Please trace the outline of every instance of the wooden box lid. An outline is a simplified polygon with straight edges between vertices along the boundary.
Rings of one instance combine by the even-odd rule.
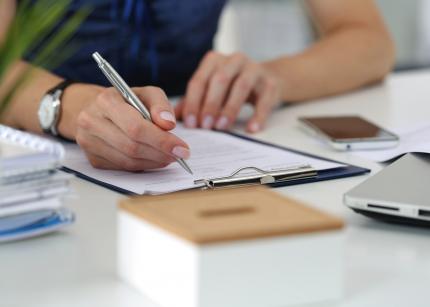
[[[343,225],[342,220],[312,208],[306,206],[294,200],[282,196],[264,187],[246,187],[240,188],[217,190],[196,190],[157,196],[141,196],[123,200],[120,204],[120,209],[160,227],[171,233],[190,241],[199,244],[289,235],[341,229]]]

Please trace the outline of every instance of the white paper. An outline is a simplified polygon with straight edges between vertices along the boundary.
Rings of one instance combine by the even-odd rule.
[[[387,149],[362,151],[357,151],[353,153],[353,154],[369,160],[372,160],[378,162],[385,162],[402,155],[408,153],[415,152],[426,153],[430,153],[430,123],[420,123],[411,127],[405,128],[389,129],[400,137],[400,141],[398,146],[391,148]]]
[[[5,207],[0,207],[0,218],[7,216],[14,215],[24,214],[29,212],[33,212],[42,210],[57,209],[62,206],[62,202],[60,198],[55,197],[51,198],[41,199],[35,201],[19,203]]]
[[[300,165],[307,164],[318,170],[337,168],[345,165],[320,160],[254,142],[223,133],[198,129],[185,129],[179,125],[173,132],[187,142],[191,150],[191,157],[187,162],[195,174],[189,175],[178,163],[174,163],[163,169],[138,173],[133,173],[122,171],[99,170],[92,167],[79,147],[73,144],[65,145],[66,151],[66,157],[64,161],[64,166],[92,178],[138,194],[157,194],[195,188],[194,180],[228,176],[239,168],[252,166],[267,170],[283,169]]]

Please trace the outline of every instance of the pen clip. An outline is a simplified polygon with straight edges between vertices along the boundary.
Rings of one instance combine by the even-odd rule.
[[[317,176],[317,171],[309,165],[302,165],[300,166],[278,170],[266,171],[256,167],[246,167],[240,168],[232,173],[231,175],[225,177],[221,177],[210,179],[200,179],[193,182],[196,184],[203,184],[205,189],[212,189],[233,186],[240,186],[256,184],[271,184],[307,178],[313,178]],[[250,170],[254,171],[254,173],[241,176],[239,174]]]

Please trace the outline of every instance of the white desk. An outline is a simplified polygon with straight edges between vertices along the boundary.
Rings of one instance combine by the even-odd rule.
[[[116,201],[123,196],[76,178],[73,183],[79,198],[70,200],[68,204],[77,214],[77,223],[64,232],[28,241],[0,245],[0,306],[53,306],[155,307],[151,302],[133,289],[119,281],[115,275]],[[333,213],[344,218],[347,224],[345,283],[345,296],[338,304],[317,304],[311,306],[374,307],[389,306],[430,306],[430,300],[427,295],[430,284],[430,230],[385,224],[368,219],[354,213],[342,205],[342,194],[365,179],[366,175],[350,178],[276,189],[281,193],[304,201],[311,205]],[[297,117],[307,115],[324,115],[357,113],[385,126],[401,125],[430,119],[430,71],[423,72],[395,74],[385,84],[343,96],[285,108],[273,115],[267,128],[258,138],[323,156],[370,168],[374,171],[381,169],[378,164],[358,159],[347,153],[337,153],[320,145],[297,128]]]

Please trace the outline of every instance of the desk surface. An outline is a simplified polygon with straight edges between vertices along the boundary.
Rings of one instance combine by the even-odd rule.
[[[156,307],[151,302],[139,293],[117,279],[115,274],[116,202],[123,196],[79,179],[74,179],[73,185],[79,197],[68,200],[67,206],[77,213],[77,223],[66,231],[32,240],[0,245],[0,306],[53,306]],[[429,306],[429,300],[426,296],[430,282],[430,230],[380,223],[355,214],[342,204],[342,194],[368,177],[366,176],[280,188],[275,191],[295,198],[344,218],[347,224],[346,261],[344,288],[344,298],[336,304],[317,304],[311,306],[374,307],[389,306]],[[297,117],[311,115],[360,114],[386,127],[411,124],[420,121],[429,120],[430,108],[430,70],[419,72],[394,74],[383,84],[345,95],[283,108],[273,115],[266,130],[255,137],[261,139],[338,160],[373,169],[373,173],[382,167],[378,164],[357,158],[348,153],[334,152],[309,137],[298,128]]]

